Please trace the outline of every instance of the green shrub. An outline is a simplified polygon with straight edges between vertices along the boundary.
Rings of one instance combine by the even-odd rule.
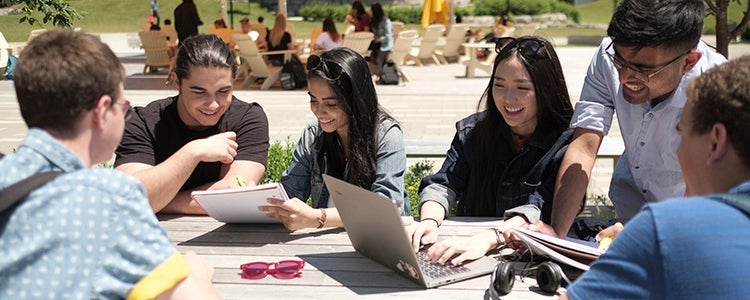
[[[423,160],[409,167],[404,177],[405,187],[407,191],[411,208],[411,212],[412,216],[418,216],[419,214],[418,210],[419,198],[418,190],[422,179],[428,175],[432,174],[433,162],[427,160]]]
[[[302,6],[299,10],[297,14],[307,21],[322,21],[325,17],[330,17],[337,22],[343,22],[345,16],[351,12],[351,5],[336,4],[321,2],[314,2]]]
[[[417,24],[421,22],[422,9],[421,6],[394,5],[393,5],[389,5],[383,7],[385,15],[392,21],[400,21],[409,24]]]
[[[548,13],[559,12],[563,13],[571,19],[578,23],[580,18],[580,14],[574,6],[566,2],[557,0],[527,0],[521,1],[499,0],[473,0],[474,10],[475,15],[483,15],[500,16],[504,14],[508,7],[508,1],[510,1],[510,15],[536,15]]]
[[[475,15],[474,9],[475,11],[475,9],[473,5],[469,5],[465,6],[457,6],[453,9],[455,9],[455,15],[458,16],[471,16]]]
[[[300,16],[307,21],[321,21],[326,17],[331,17],[337,22],[343,22],[345,16],[351,12],[351,5],[347,4],[336,4],[320,2],[307,3],[299,9],[298,14]],[[421,14],[422,10],[421,6],[395,5],[385,5],[383,8],[386,15],[393,21],[400,21],[406,23],[419,23],[421,20]]]
[[[268,165],[260,183],[261,184],[280,181],[282,173],[285,171],[291,160],[293,152],[296,147],[296,143],[287,140],[283,146],[280,141],[275,141],[269,148]]]

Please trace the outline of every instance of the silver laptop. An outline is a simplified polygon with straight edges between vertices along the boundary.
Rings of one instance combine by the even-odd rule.
[[[435,287],[491,273],[497,261],[489,257],[485,257],[459,266],[443,265],[423,260],[424,249],[418,253],[414,253],[410,240],[407,235],[398,210],[392,201],[379,195],[327,175],[322,175],[328,190],[340,215],[346,230],[354,248],[362,254],[392,269],[403,276],[408,278],[427,288]]]

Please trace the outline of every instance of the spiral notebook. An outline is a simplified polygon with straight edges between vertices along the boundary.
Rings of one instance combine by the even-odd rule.
[[[218,221],[228,223],[282,223],[279,219],[267,217],[265,212],[261,212],[257,207],[269,205],[266,198],[274,198],[284,200],[288,200],[288,196],[283,187],[280,183],[269,183],[263,185],[243,187],[230,189],[197,191],[193,191],[191,195],[208,214]]]

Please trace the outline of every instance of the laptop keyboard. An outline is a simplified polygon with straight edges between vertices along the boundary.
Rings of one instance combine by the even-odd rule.
[[[425,259],[426,251],[422,249],[422,251],[417,252],[417,257],[420,263],[420,267],[424,275],[433,278],[439,278],[453,275],[469,271],[471,270],[462,265],[456,266],[449,264],[442,265],[433,261],[428,261]]]

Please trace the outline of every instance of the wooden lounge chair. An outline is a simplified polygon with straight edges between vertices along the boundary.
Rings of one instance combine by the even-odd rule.
[[[143,73],[145,74],[147,70],[156,71],[160,67],[168,67],[170,72],[174,65],[174,55],[170,56],[170,42],[167,41],[165,33],[158,31],[142,31],[138,33],[141,43],[141,48],[144,50],[146,58],[146,62],[144,66]]]
[[[354,32],[345,35],[343,42],[343,47],[347,47],[353,50],[363,56],[363,57],[367,55],[369,46],[375,35],[371,32]]]
[[[6,70],[9,56],[12,54],[12,49],[5,38],[1,31],[0,34],[0,80],[2,80]]]
[[[394,39],[397,39],[399,37],[399,33],[404,29],[405,25],[403,22],[399,21],[394,21],[391,23],[393,31],[393,35]]]
[[[266,62],[265,56],[275,54],[285,54],[285,62],[296,50],[285,50],[260,52],[256,44],[248,35],[240,33],[236,33],[232,36],[239,49],[239,57],[241,61],[240,71],[246,78],[241,87],[246,88],[252,83],[259,79],[263,79],[260,89],[265,90],[270,88],[274,83],[280,79],[281,66],[274,66]]]
[[[418,32],[415,30],[404,30],[406,31],[401,31],[397,39],[395,39],[394,45],[391,51],[390,55],[390,59],[396,63],[397,65],[401,65],[405,64],[405,58],[407,54],[411,52],[413,42],[418,38]]]
[[[435,54],[438,59],[441,63],[446,64],[450,60],[454,62],[458,61],[459,55],[459,49],[462,43],[466,42],[466,33],[469,28],[469,25],[459,24],[454,24],[451,28],[446,37],[446,42],[442,49],[435,50]]]
[[[407,53],[405,59],[408,61],[413,61],[418,66],[423,66],[423,60],[429,60],[436,64],[441,64],[434,53],[437,45],[438,40],[442,35],[445,30],[445,26],[441,24],[434,24],[427,27],[421,40],[420,46],[416,54],[414,53]]]

